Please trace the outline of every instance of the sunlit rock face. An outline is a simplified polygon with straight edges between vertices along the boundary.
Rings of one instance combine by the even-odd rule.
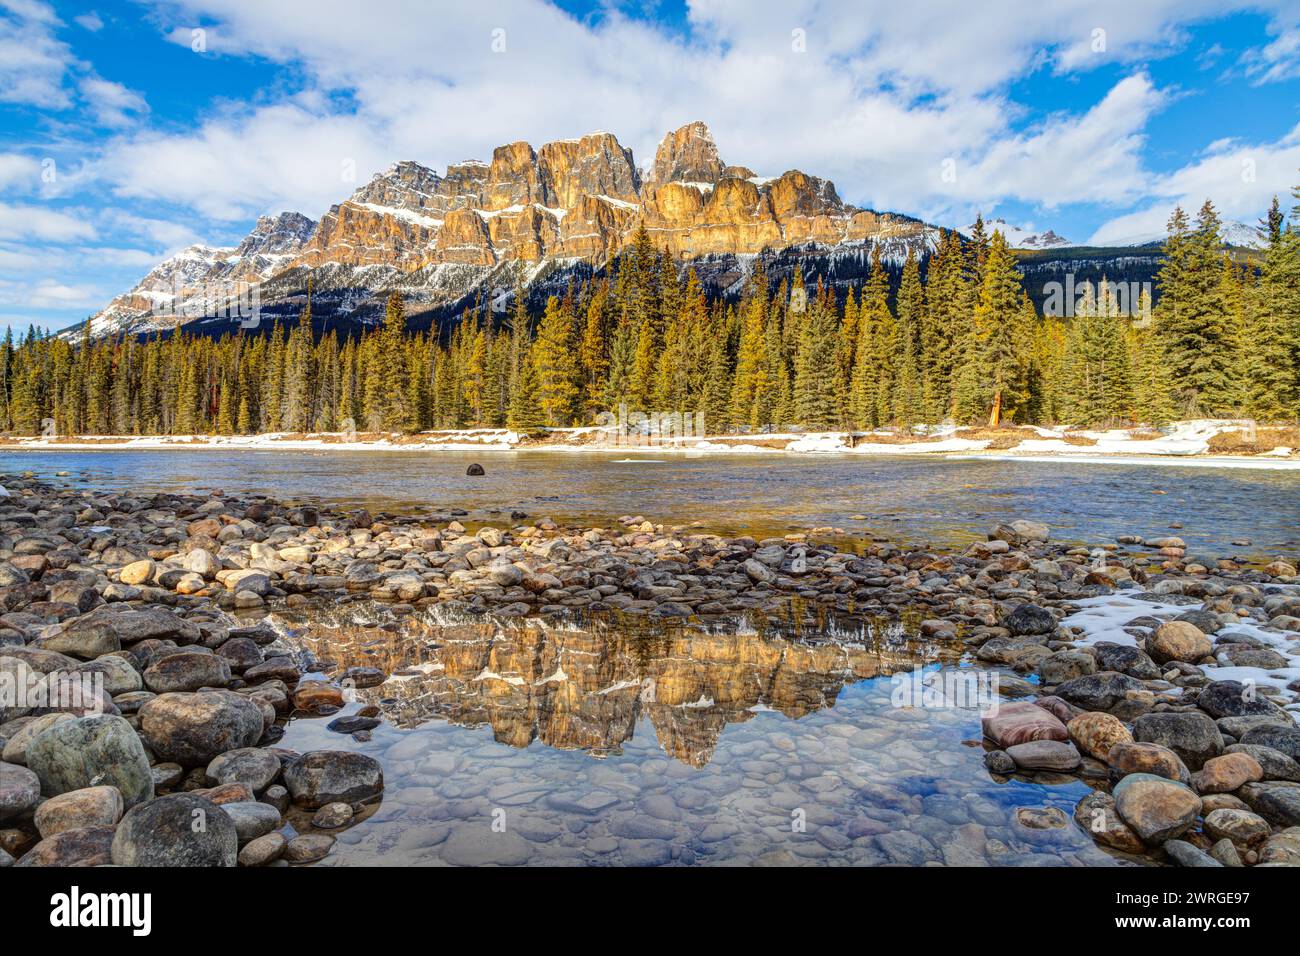
[[[827,260],[843,254],[866,260],[875,243],[897,265],[909,251],[922,255],[934,248],[939,231],[913,218],[862,210],[842,202],[831,182],[793,169],[767,178],[744,166],[725,164],[705,123],[691,122],[665,135],[643,183],[632,153],[607,131],[533,146],[523,140],[497,147],[488,162],[469,160],[449,166],[443,175],[412,160],[395,163],[326,211],[317,223],[295,212],[264,218],[236,248],[195,247],[160,265],[138,285],[92,318],[92,335],[156,329],[157,288],[184,301],[199,295],[206,283],[252,279],[262,283],[261,305],[270,315],[290,317],[300,309],[309,280],[315,291],[314,314],[365,318],[380,310],[386,293],[395,288],[410,300],[409,311],[453,305],[469,296],[544,282],[554,267],[602,267],[630,243],[643,224],[656,246],[697,267],[705,279],[722,288],[735,281],[732,272],[754,254],[795,250]]]
[[[379,666],[393,675],[382,687],[357,692],[362,701],[379,703],[387,719],[401,727],[414,727],[435,718],[470,726],[491,725],[496,741],[521,748],[537,740],[550,747],[603,754],[618,751],[632,736],[641,717],[648,719],[664,752],[697,768],[709,762],[725,726],[750,719],[757,710],[775,710],[794,719],[831,706],[846,684],[912,667],[918,650],[892,631],[887,639],[811,642],[754,632],[710,633],[687,627],[553,626],[535,622],[440,625],[409,621],[396,633],[375,628],[311,626],[298,638],[305,648],[336,666]]]

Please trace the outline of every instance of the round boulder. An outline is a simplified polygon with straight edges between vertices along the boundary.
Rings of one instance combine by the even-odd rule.
[[[157,866],[180,867],[209,866],[234,866],[237,860],[238,838],[234,822],[224,810],[206,799],[186,793],[162,796],[133,808],[122,818],[112,842],[112,862],[119,866]]]
[[[1190,770],[1199,770],[1207,760],[1223,752],[1224,742],[1220,730],[1210,717],[1200,712],[1145,713],[1133,722],[1133,736],[1136,741],[1156,743],[1173,750]]]
[[[150,691],[160,694],[193,691],[206,687],[226,687],[231,679],[230,662],[223,657],[210,653],[188,651],[169,655],[159,660],[146,669],[143,676],[144,682]]]
[[[253,793],[260,793],[276,779],[281,769],[280,759],[273,753],[259,748],[249,747],[223,753],[210,762],[206,771],[209,784],[213,786],[230,783],[245,783]]]
[[[1120,781],[1114,791],[1117,812],[1127,825],[1148,845],[1158,845],[1181,835],[1192,825],[1201,809],[1201,800],[1190,788],[1164,778],[1145,774],[1133,774]]]
[[[64,831],[87,827],[114,827],[122,817],[125,808],[121,793],[114,786],[94,786],[53,796],[38,807],[34,817],[35,824],[43,839]]]
[[[1067,725],[1067,730],[1071,738],[1081,751],[1099,760],[1106,760],[1114,744],[1132,742],[1133,738],[1128,730],[1120,720],[1112,715],[1100,712],[1088,712],[1073,718]]]
[[[20,816],[33,808],[39,800],[41,789],[40,781],[37,775],[27,768],[9,763],[0,763],[0,822]]]
[[[1151,657],[1158,663],[1162,664],[1171,661],[1180,661],[1194,663],[1210,655],[1212,648],[1209,638],[1191,622],[1175,620],[1163,623],[1154,632],[1148,640],[1147,650]]]
[[[354,803],[371,798],[382,792],[384,785],[382,767],[376,760],[365,755],[343,751],[313,751],[302,755],[285,768],[284,781],[296,805],[310,809],[317,809],[329,803],[339,802]]]
[[[100,785],[114,786],[120,793],[126,807],[130,808],[153,796],[153,782],[148,759],[138,736],[124,718],[112,714],[83,717],[57,723],[45,730],[27,746],[27,766],[40,777],[43,794],[52,796]]]
[[[189,767],[206,766],[222,753],[252,746],[262,737],[265,721],[257,703],[244,696],[225,690],[199,693],[167,693],[150,700],[139,709],[141,735],[159,758]]]

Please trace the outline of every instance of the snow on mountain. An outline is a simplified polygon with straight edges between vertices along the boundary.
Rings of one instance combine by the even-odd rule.
[[[991,236],[994,231],[1002,232],[1010,248],[1038,250],[1068,247],[1076,244],[1060,236],[1050,229],[1043,232],[1032,232],[1024,228],[1008,224],[1004,219],[984,220],[985,233]],[[961,230],[965,235],[970,235],[976,226],[972,223]]]
[[[209,297],[212,283],[225,282],[233,288],[268,279],[298,254],[316,227],[315,221],[297,212],[285,212],[275,216],[260,216],[251,232],[235,247],[190,246],[160,262],[132,289],[118,296],[89,320],[91,337],[129,332],[136,333],[153,331],[176,326],[185,299],[197,296]]]
[[[1241,248],[1264,249],[1267,241],[1259,235],[1258,227],[1236,220],[1224,220],[1221,225],[1221,234],[1226,245]],[[1168,236],[1164,230],[1136,234],[1110,242],[1108,245],[1118,247],[1132,247],[1162,244]]]
[[[936,229],[909,216],[858,208],[841,200],[831,181],[790,169],[778,176],[759,176],[749,167],[724,163],[706,125],[695,121],[666,134],[646,175],[638,173],[631,151],[605,132],[533,146],[518,141],[495,148],[489,164],[473,160],[448,166],[444,176],[414,161],[396,162],[329,208],[317,223],[296,212],[263,218],[236,248],[194,247],[168,259],[91,319],[92,335],[148,332],[201,320],[208,331],[223,331],[228,315],[206,311],[210,303],[222,304],[222,284],[257,283],[259,317],[271,321],[297,316],[310,282],[315,317],[366,324],[382,313],[384,298],[394,289],[408,299],[408,313],[428,321],[483,292],[503,307],[502,289],[513,290],[521,268],[532,273],[530,296],[577,273],[605,267],[644,225],[658,246],[693,264],[709,289],[732,289],[755,255],[772,260],[771,281],[787,278],[792,270],[833,273],[832,282],[852,283],[867,269],[874,248],[893,264],[934,249]],[[1063,242],[1049,233],[1031,239],[1040,243]]]

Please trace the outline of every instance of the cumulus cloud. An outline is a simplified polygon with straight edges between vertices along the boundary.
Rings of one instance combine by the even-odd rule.
[[[73,214],[38,205],[24,204],[11,204],[0,202],[0,239],[15,239],[60,242],[95,238],[95,230],[83,215]]]
[[[1242,64],[1247,75],[1255,85],[1282,81],[1300,76],[1300,22],[1279,30],[1275,39],[1264,47],[1249,51],[1242,57]]]
[[[64,85],[64,75],[75,61],[69,47],[54,35],[59,21],[50,5],[32,0],[3,0],[0,4],[0,102],[25,105],[48,109],[64,109],[72,103]]]
[[[40,181],[41,165],[35,158],[19,153],[7,152],[0,154],[0,190],[21,189],[31,189]]]
[[[148,112],[148,106],[143,96],[121,84],[90,75],[83,78],[79,85],[80,92],[96,123],[101,126],[116,128],[129,125],[143,114]]]
[[[1285,184],[1300,181],[1300,124],[1277,141],[1251,144],[1234,141],[1218,141],[1192,162],[1167,175],[1154,177],[1147,192],[1158,199],[1138,210],[1114,218],[1100,226],[1089,241],[1095,245],[1126,244],[1163,236],[1168,218],[1176,204],[1193,213],[1207,198],[1213,199],[1221,216],[1253,225],[1277,194],[1286,203]]]

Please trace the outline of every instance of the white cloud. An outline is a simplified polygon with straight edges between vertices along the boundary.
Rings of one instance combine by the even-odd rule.
[[[51,6],[34,0],[4,0],[0,5],[0,102],[27,105],[48,109],[62,109],[70,106],[71,100],[63,86],[64,73],[76,62],[67,45],[55,37],[54,32],[59,22]]]
[[[90,32],[97,32],[104,27],[103,21],[96,11],[90,11],[72,18],[78,25]]]
[[[1164,235],[1166,221],[1176,204],[1192,214],[1208,198],[1213,200],[1222,217],[1242,221],[1253,226],[1277,194],[1285,203],[1290,185],[1300,181],[1300,124],[1286,135],[1272,143],[1250,144],[1233,141],[1219,141],[1194,161],[1169,174],[1154,178],[1147,193],[1159,200],[1138,210],[1112,219],[1099,227],[1090,240],[1093,245],[1124,244]]]
[[[95,238],[95,229],[82,214],[71,214],[41,206],[0,203],[0,239],[60,242]]]
[[[143,96],[119,83],[102,79],[97,76],[89,75],[81,80],[79,90],[98,125],[115,128],[127,126],[149,110]]]
[[[1260,49],[1248,51],[1241,60],[1247,74],[1255,85],[1282,81],[1300,76],[1300,23],[1279,30],[1276,39]]]
[[[1049,208],[1068,203],[1097,201],[1101,197],[1111,203],[1128,202],[1145,193],[1151,179],[1142,166],[1143,131],[1150,116],[1164,105],[1166,97],[1145,74],[1136,74],[1117,83],[1097,105],[1081,116],[1051,116],[1031,135],[1005,137],[992,144],[966,171],[959,163],[953,193],[969,200],[986,204],[1009,198],[1039,203]]]
[[[0,153],[0,189],[21,188],[32,188],[40,181],[41,163],[32,157],[18,153]]]
[[[0,306],[16,306],[32,309],[91,309],[100,307],[105,300],[105,290],[91,284],[71,284],[48,278],[42,278],[32,282],[0,280]]]

